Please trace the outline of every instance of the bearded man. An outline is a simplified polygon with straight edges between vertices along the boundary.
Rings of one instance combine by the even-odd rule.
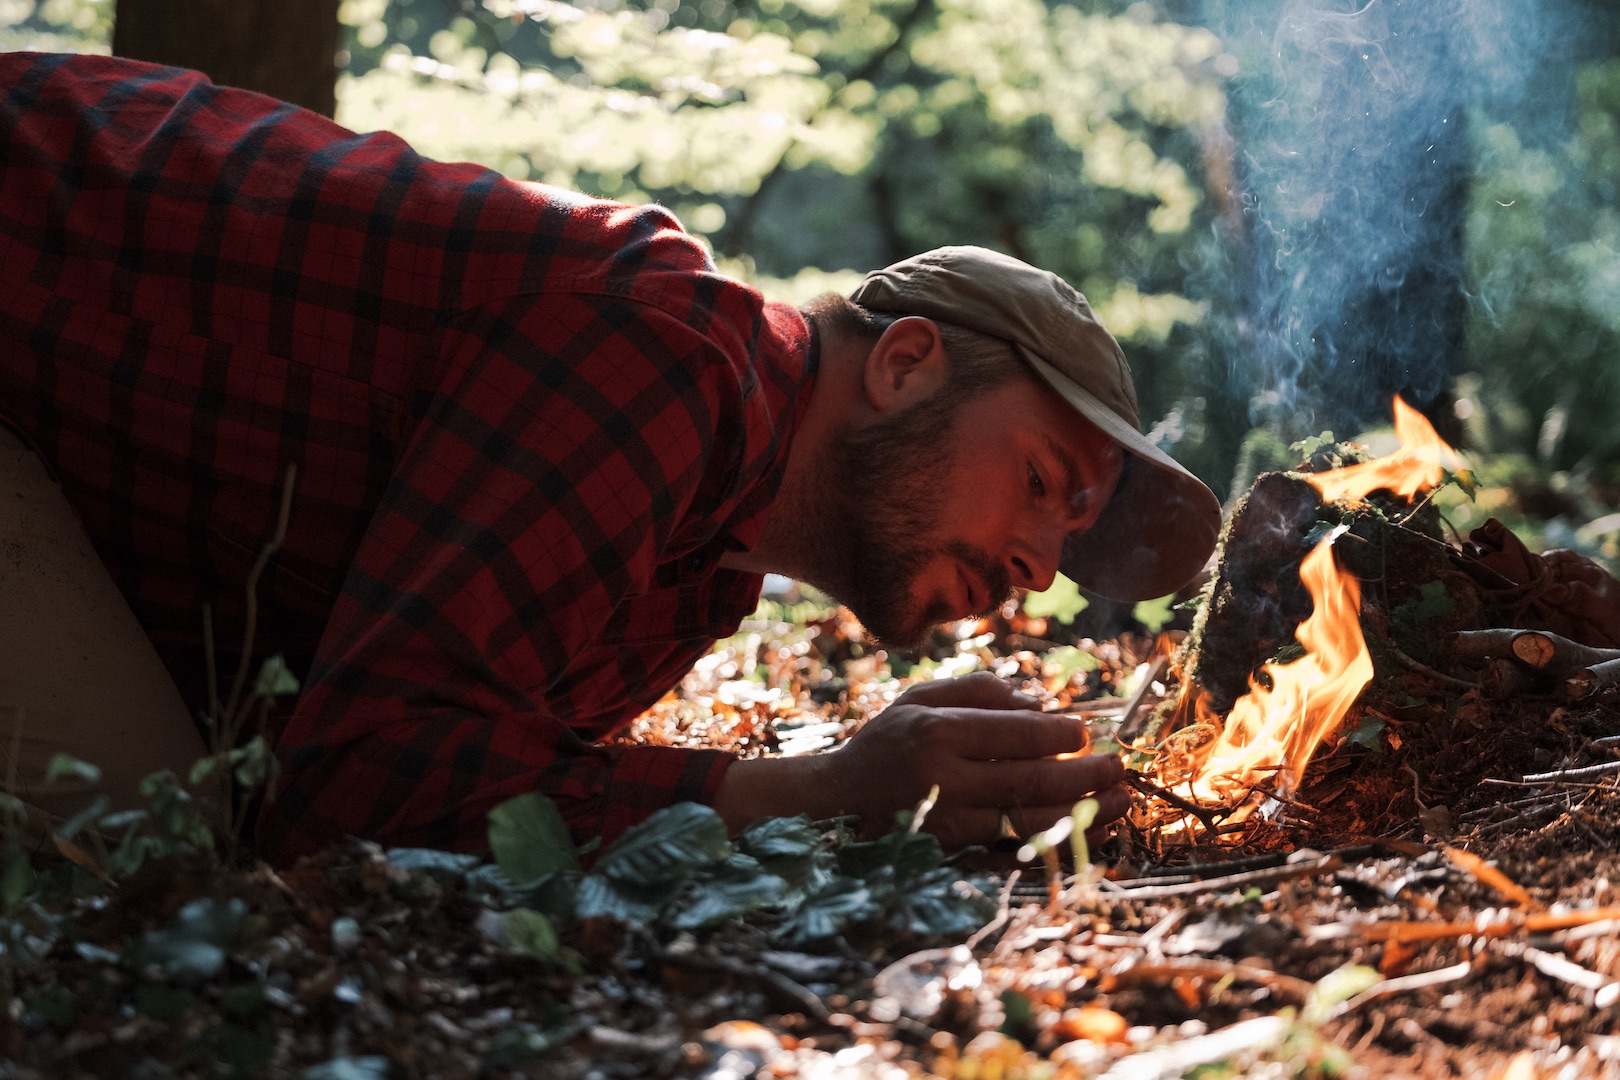
[[[879,828],[939,785],[928,826],[950,847],[993,839],[1003,815],[1027,834],[1095,794],[1108,821],[1126,807],[1118,758],[1082,755],[1084,729],[986,675],[916,687],[832,753],[741,761],[715,750],[604,744],[755,608],[766,572],[812,582],[846,603],[880,641],[906,647],[938,622],[996,609],[1014,589],[1045,589],[1060,569],[1086,587],[1123,600],[1165,595],[1194,575],[1212,550],[1220,511],[1209,490],[1140,435],[1129,368],[1083,298],[1052,274],[980,248],[943,248],[871,274],[854,294],[792,309],[718,274],[703,247],[660,207],[619,205],[420,156],[392,134],[356,135],[310,113],[182,71],[108,58],[14,54],[0,61],[0,417],[11,432],[0,460],[0,669],[0,748],[19,747],[19,795],[45,815],[75,810],[85,796],[28,786],[58,749],[103,766],[102,791],[127,804],[147,771],[188,767],[211,718],[208,653],[224,672],[278,653],[303,683],[294,712],[275,734],[282,776],[256,827],[262,855],[283,863],[349,834],[398,845],[481,848],[489,809],[525,791],[548,794],[578,838],[612,837],[658,808],[684,799],[711,803],[734,830],[765,814],[855,815]],[[280,546],[267,568],[254,563],[272,535]],[[251,628],[249,656],[224,649]],[[286,476],[297,482],[280,523]]]

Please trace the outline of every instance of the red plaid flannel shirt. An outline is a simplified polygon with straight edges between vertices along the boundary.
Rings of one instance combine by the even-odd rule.
[[[310,113],[182,71],[101,57],[0,55],[0,413],[47,461],[184,693],[202,707],[201,605],[213,608],[222,673],[234,672],[249,566],[274,530],[284,469],[298,466],[289,530],[260,587],[255,656],[283,652],[305,686],[278,742],[283,781],[257,825],[263,854],[282,862],[350,833],[395,844],[479,849],[489,808],[528,790],[553,796],[577,836],[612,836],[667,803],[711,798],[731,757],[720,752],[600,745],[599,740],[652,704],[757,603],[760,578],[716,566],[724,552],[750,547],[780,481],[788,441],[809,396],[814,350],[803,317],[718,274],[704,251],[665,210],[600,202],[466,165],[428,162],[391,134],[356,135]]]

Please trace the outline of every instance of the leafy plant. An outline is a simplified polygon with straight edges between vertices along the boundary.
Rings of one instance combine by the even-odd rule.
[[[994,907],[981,884],[965,880],[947,862],[936,838],[913,827],[913,815],[902,814],[893,832],[870,842],[842,842],[804,817],[760,819],[731,841],[719,816],[708,806],[685,802],[664,808],[624,833],[586,868],[553,803],[533,792],[504,803],[489,815],[493,865],[471,867],[465,858],[399,848],[388,855],[395,865],[425,869],[444,876],[465,875],[472,893],[492,905],[508,907],[501,926],[512,947],[543,962],[571,969],[578,964],[559,931],[581,920],[606,917],[661,933],[705,930],[731,920],[757,917],[770,934],[789,944],[822,943],[867,923],[922,936],[967,933],[987,920]]]

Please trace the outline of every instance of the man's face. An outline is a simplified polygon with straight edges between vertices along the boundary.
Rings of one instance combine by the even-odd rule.
[[[985,392],[952,401],[949,388],[889,419],[843,432],[827,463],[822,493],[832,504],[823,541],[828,573],[820,585],[846,603],[872,634],[894,648],[916,648],[938,623],[994,610],[1018,588],[1045,590],[1054,579],[1065,536],[1094,523],[1118,482],[1123,463],[1120,448],[1040,384],[1022,377]]]

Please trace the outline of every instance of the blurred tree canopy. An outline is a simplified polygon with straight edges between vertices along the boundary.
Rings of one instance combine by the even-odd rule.
[[[352,127],[399,130],[430,155],[484,161],[509,174],[625,199],[655,199],[672,207],[733,269],[790,300],[852,284],[859,272],[938,245],[970,242],[1000,249],[1057,272],[1085,292],[1133,353],[1148,417],[1163,416],[1200,374],[1190,342],[1208,307],[1182,293],[1188,263],[1210,232],[1201,164],[1208,142],[1221,137],[1224,103],[1221,82],[1233,62],[1210,31],[1156,20],[1150,13],[1111,14],[1033,0],[700,0],[656,0],[651,7],[566,5],[539,0],[485,0],[448,9],[440,0],[345,0],[342,15],[353,31],[348,73],[340,88],[340,118]]]
[[[1350,435],[1367,421],[1364,388],[1409,384],[1433,395],[1437,380],[1356,375],[1366,353],[1351,324],[1406,319],[1443,307],[1441,417],[1474,446],[1601,498],[1569,505],[1567,513],[1598,515],[1620,503],[1620,62],[1620,23],[1602,0],[1451,1],[1432,51],[1396,48],[1395,31],[1432,22],[1433,6],[1408,0],[1242,0],[578,0],[343,0],[337,119],[355,130],[393,129],[432,157],[480,161],[505,173],[620,199],[662,201],[710,243],[724,266],[784,300],[850,287],[862,271],[942,243],[983,243],[1056,271],[1089,295],[1138,370],[1144,418],[1163,444],[1223,493],[1286,457],[1285,444],[1328,426]],[[1326,322],[1298,309],[1299,287],[1321,282],[1342,295],[1346,279],[1294,258],[1302,249],[1329,250],[1345,223],[1380,215],[1371,169],[1405,161],[1448,177],[1449,226],[1425,245],[1457,248],[1421,292],[1394,262],[1375,267],[1365,294],[1328,303]],[[103,50],[110,35],[112,0],[0,0],[0,46]],[[1358,122],[1353,93],[1382,94],[1393,104],[1414,99],[1408,68],[1453,64],[1422,86],[1444,109]],[[1404,159],[1342,152],[1399,133],[1416,148]],[[1384,178],[1417,218],[1427,210],[1402,184],[1402,165]],[[1287,171],[1320,157],[1338,188]],[[1348,366],[1323,364],[1337,348]]]

